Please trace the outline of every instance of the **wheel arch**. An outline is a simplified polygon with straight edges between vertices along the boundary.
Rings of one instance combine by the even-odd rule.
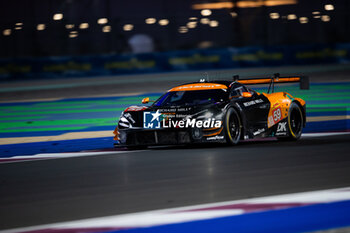
[[[292,102],[293,104],[293,102],[297,104],[301,110],[303,118],[303,127],[307,126],[306,125],[306,112],[305,105],[303,106],[299,100],[294,99]]]
[[[243,140],[244,138],[245,133],[246,135],[246,131],[245,131],[247,127],[246,125],[247,123],[244,117],[243,116],[244,114],[243,109],[237,106],[235,105],[237,104],[228,104],[225,108],[225,112],[227,112],[229,108],[232,108],[237,112],[241,122],[241,138],[239,139]]]

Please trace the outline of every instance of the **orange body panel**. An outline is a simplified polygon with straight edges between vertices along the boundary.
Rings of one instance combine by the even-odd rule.
[[[268,121],[268,128],[269,128],[276,124],[287,117],[288,117],[288,113],[292,100],[288,97],[287,96],[285,92],[277,92],[279,93],[275,93],[269,94],[263,93],[269,100],[271,104],[270,110],[268,116],[267,123]],[[288,95],[291,97],[289,94]]]
[[[299,98],[295,98],[293,99],[297,100],[303,107],[306,103],[303,99]]]
[[[217,132],[206,134],[203,135],[206,136],[206,137],[219,135],[222,131],[223,129],[223,127],[217,129],[219,129]]]
[[[271,82],[271,78],[267,78],[265,79],[256,79],[242,80],[238,80],[239,83],[244,84],[270,84]],[[288,78],[279,78],[278,80],[276,79],[275,78],[274,83],[279,83],[292,82],[296,82],[300,81],[300,77],[290,77]]]
[[[120,140],[119,135],[118,127],[116,127],[113,133],[115,135],[113,139],[116,140]]]
[[[211,83],[197,83],[193,84],[188,84],[172,88],[167,92],[178,91],[185,91],[202,90],[219,89],[227,89],[227,86],[221,84]]]

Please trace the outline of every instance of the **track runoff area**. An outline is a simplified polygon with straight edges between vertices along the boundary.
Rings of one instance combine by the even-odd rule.
[[[215,203],[171,209],[165,209],[81,220],[75,221],[6,230],[3,232],[112,232],[116,231],[139,232],[184,232],[188,231],[195,232],[307,232],[347,227],[350,226],[350,188],[340,188],[311,192],[282,195]],[[87,156],[97,156],[107,154],[130,153],[130,151],[112,149],[113,141],[112,134],[121,112],[129,105],[139,105],[143,97],[157,98],[162,93],[146,93],[140,95],[128,96],[64,99],[33,102],[0,103],[0,163],[4,166],[9,163],[48,159]],[[350,102],[350,83],[329,83],[311,84],[310,90],[300,90],[297,85],[277,86],[275,91],[284,90],[307,101],[307,124],[301,141],[305,138],[347,134],[350,128],[349,120]]]

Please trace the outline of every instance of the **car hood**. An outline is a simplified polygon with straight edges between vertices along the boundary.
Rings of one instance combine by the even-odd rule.
[[[164,106],[160,107],[156,106],[142,107],[136,106],[132,106],[126,109],[123,113],[119,122],[119,126],[122,121],[122,125],[129,125],[125,128],[134,127],[143,127],[143,116],[145,112],[157,112],[161,113],[163,117],[168,117],[166,116],[172,115],[172,120],[179,120],[184,119],[187,117],[192,118],[196,118],[201,116],[210,111],[214,117],[222,112],[223,107],[224,109],[225,103],[209,103],[204,105],[186,106]]]

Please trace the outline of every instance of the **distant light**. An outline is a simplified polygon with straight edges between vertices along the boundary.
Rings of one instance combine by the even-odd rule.
[[[15,30],[21,30],[23,28],[19,26],[20,27],[15,27]]]
[[[56,13],[58,14],[54,14],[53,19],[54,20],[62,20],[63,18],[63,14],[61,13]]]
[[[160,21],[158,22],[161,26],[165,26],[169,24],[169,20],[167,19],[160,19],[162,20],[158,20]]]
[[[235,1],[235,4],[231,1],[222,1],[211,3],[199,3],[192,5],[192,9],[196,10],[209,9],[232,9],[233,7],[242,8],[247,8],[264,7],[262,6],[270,7],[274,6],[291,5],[297,4],[299,2],[296,0],[268,0],[264,1],[260,0],[259,1],[255,0],[251,0],[245,1],[241,0],[239,1]]]
[[[79,27],[81,29],[85,29],[89,28],[89,24],[87,23],[81,23]]]
[[[209,24],[210,20],[207,18],[202,18],[200,21],[200,23],[205,24]]]
[[[297,19],[297,16],[294,14],[289,14],[287,17],[288,20],[293,20]]]
[[[68,24],[64,26],[67,28],[65,29],[72,29],[76,26],[73,24]]]
[[[309,22],[307,21],[309,21],[307,17],[301,17],[300,16],[299,21],[301,24],[305,24]]]
[[[69,34],[69,38],[74,38],[78,37],[78,34]]]
[[[154,18],[148,18],[145,20],[146,24],[152,24],[156,23],[156,19]]]
[[[23,26],[23,23],[21,22],[19,22],[14,25],[18,26]]]
[[[320,12],[319,11],[315,11],[311,13],[315,15],[320,14]]]
[[[201,10],[201,15],[204,16],[210,16],[212,13],[212,11],[208,9],[205,9]]]
[[[280,17],[279,13],[273,12],[275,13],[270,13],[270,18],[273,19],[279,19]]]
[[[215,20],[211,20],[213,21],[210,21],[209,26],[212,27],[218,27],[219,26],[219,22]]]
[[[332,4],[328,4],[324,6],[325,10],[330,11],[334,10],[334,6]]]
[[[179,28],[179,32],[182,33],[187,33],[188,32],[188,28],[184,26],[182,26]]]
[[[195,22],[191,21],[193,22],[188,22],[187,25],[188,28],[196,28],[197,26],[197,22]]]
[[[194,21],[199,19],[196,17],[190,17],[189,20]]]
[[[235,12],[230,12],[231,17],[235,18],[236,17],[239,15]]]
[[[313,18],[317,19],[322,17],[319,15],[315,15],[314,14]]]
[[[130,24],[126,24],[123,26],[123,30],[125,31],[129,31],[133,30],[134,26],[135,25]]]
[[[108,23],[108,19],[106,18],[99,18],[97,21],[98,24],[107,24]]]
[[[200,48],[208,48],[213,46],[215,44],[211,41],[203,41],[199,43],[198,46]]]
[[[11,35],[11,29],[5,29],[4,31],[3,29],[3,34],[4,36],[8,36]]]
[[[41,31],[45,30],[46,26],[45,24],[38,24],[37,26],[37,30],[40,31]]]
[[[223,2],[207,3],[200,3],[192,5],[192,9],[196,10],[209,9],[222,9],[224,8],[231,9],[236,5],[231,2],[227,1]]]
[[[71,31],[70,34],[78,34],[78,31]]]
[[[108,26],[104,26],[102,29],[103,32],[106,33],[111,31],[111,26],[107,25]]]
[[[329,22],[331,20],[330,16],[326,15],[322,15],[321,18],[322,21],[325,22]]]

